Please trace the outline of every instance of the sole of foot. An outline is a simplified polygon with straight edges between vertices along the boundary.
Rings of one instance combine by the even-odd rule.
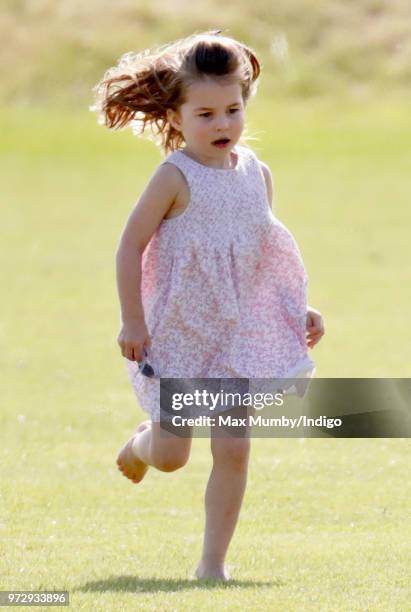
[[[124,444],[119,453],[116,461],[118,468],[123,474],[126,477],[136,484],[140,482],[144,478],[149,466],[141,461],[133,452],[132,448],[134,440],[137,434],[151,426],[151,420],[146,420],[139,425],[129,440]]]

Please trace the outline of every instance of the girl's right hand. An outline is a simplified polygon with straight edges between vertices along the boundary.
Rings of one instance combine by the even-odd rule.
[[[132,320],[123,321],[119,336],[118,336],[117,341],[121,349],[121,352],[123,356],[130,360],[139,362],[144,359],[143,348],[147,348],[150,347],[151,343],[147,328],[144,319],[136,319]]]

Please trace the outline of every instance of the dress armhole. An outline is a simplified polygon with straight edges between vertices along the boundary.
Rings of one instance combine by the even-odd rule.
[[[262,181],[264,188],[265,199],[266,199],[268,207],[272,212],[274,211],[275,193],[275,183],[273,175],[272,178],[272,202],[269,202],[268,198],[267,187],[266,181],[263,169],[260,161],[254,153],[254,156],[255,162],[258,167],[258,172],[262,180]]]
[[[189,195],[189,200],[187,205],[185,209],[179,214],[175,216],[168,218],[163,218],[163,222],[167,223],[175,221],[180,218],[185,217],[188,212],[192,207],[192,186],[184,167],[183,168],[183,164],[178,163],[175,159],[166,159],[161,165],[168,163],[173,165],[179,170],[188,189]]]

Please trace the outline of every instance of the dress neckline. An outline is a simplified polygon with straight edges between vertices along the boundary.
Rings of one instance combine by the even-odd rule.
[[[240,162],[240,157],[239,150],[236,144],[231,151],[231,157],[233,160],[233,152],[234,154],[236,163],[234,167],[230,168],[215,168],[202,163],[194,159],[190,156],[185,153],[183,149],[179,149],[176,151],[196,164],[204,168],[215,171],[220,172],[233,172],[237,170],[239,166]]]

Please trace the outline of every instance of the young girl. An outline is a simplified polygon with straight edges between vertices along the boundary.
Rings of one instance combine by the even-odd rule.
[[[100,121],[110,128],[130,126],[142,133],[148,123],[156,141],[168,155],[155,171],[128,220],[117,251],[117,279],[121,310],[121,329],[118,340],[138,402],[151,418],[141,423],[119,453],[117,464],[124,475],[136,484],[142,480],[149,466],[168,472],[184,466],[190,455],[191,437],[181,437],[160,430],[159,378],[266,378],[311,376],[315,367],[307,353],[324,333],[321,314],[306,305],[307,277],[298,247],[289,230],[271,213],[272,183],[270,170],[241,139],[247,102],[254,93],[261,68],[254,52],[239,41],[207,31],[142,54],[125,54],[96,87],[97,101],[92,109],[101,112]],[[196,571],[197,578],[229,578],[223,562],[237,522],[246,484],[250,438],[211,436],[213,464],[205,495],[206,521],[202,556]],[[145,356],[156,376],[143,376],[139,364]]]

